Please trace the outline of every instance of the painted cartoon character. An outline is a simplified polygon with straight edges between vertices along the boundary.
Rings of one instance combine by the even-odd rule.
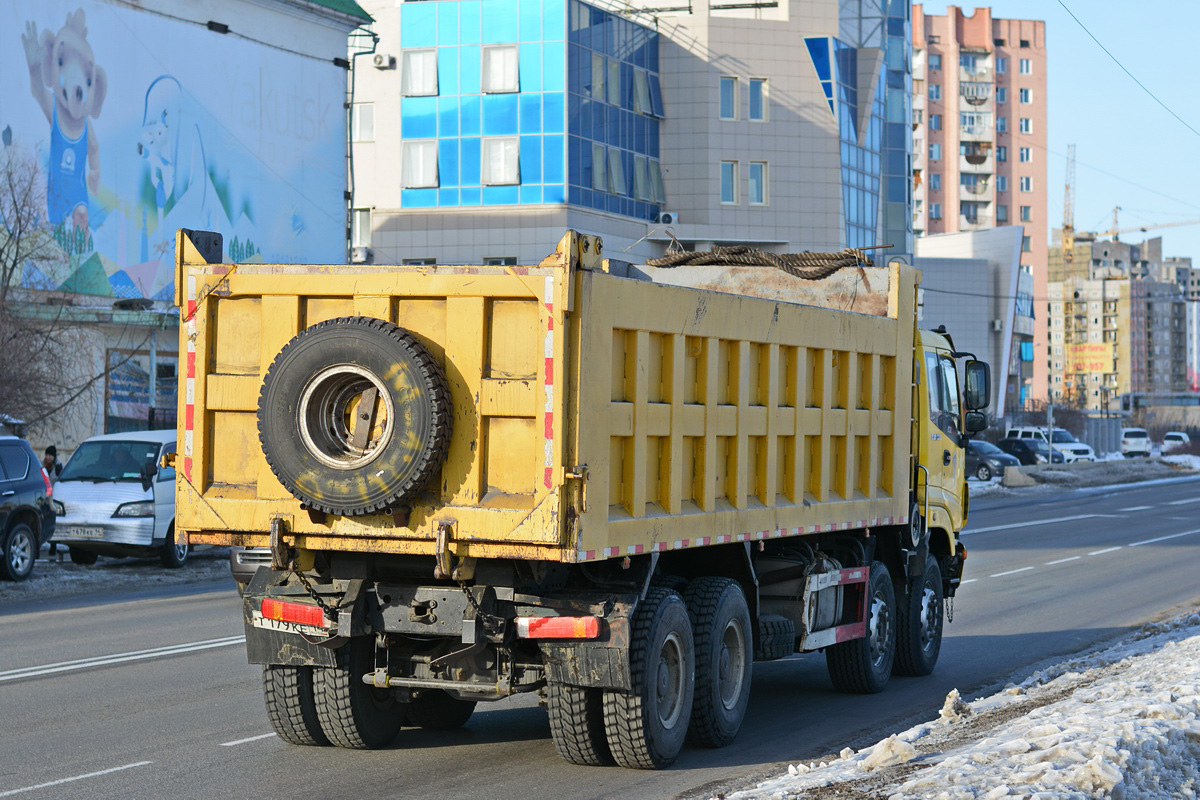
[[[98,118],[106,95],[107,79],[104,69],[96,65],[93,52],[88,42],[84,11],[79,9],[67,15],[66,23],[56,34],[44,29],[39,38],[36,22],[27,22],[22,38],[29,68],[31,92],[42,108],[51,126],[47,204],[50,222],[55,225],[69,222],[79,228],[87,229],[89,192],[97,193],[100,177],[99,145],[94,128],[88,118]]]
[[[176,203],[194,182],[199,182],[201,193],[206,185],[202,179],[206,171],[203,143],[198,126],[184,115],[184,99],[181,85],[173,76],[163,75],[153,80],[146,94],[141,134],[137,147],[138,154],[148,162],[151,183],[154,187],[159,212],[167,210]]]

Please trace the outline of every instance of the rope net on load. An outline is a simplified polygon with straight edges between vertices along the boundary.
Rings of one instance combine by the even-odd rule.
[[[746,246],[739,245],[727,247],[718,246],[709,251],[672,251],[661,257],[649,259],[647,265],[659,267],[675,267],[687,265],[754,266],[773,266],[795,277],[810,280],[822,279],[845,267],[874,266],[873,260],[860,249],[848,248],[838,252],[810,252],[779,254],[771,253]]]

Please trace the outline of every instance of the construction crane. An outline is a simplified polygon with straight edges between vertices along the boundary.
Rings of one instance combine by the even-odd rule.
[[[1068,144],[1063,212],[1062,239],[1064,267],[1069,274],[1073,261],[1073,251],[1075,239],[1074,220],[1074,193],[1073,189],[1075,172],[1075,144]]]
[[[1093,234],[1097,239],[1106,236],[1112,236],[1116,242],[1121,234],[1135,232],[1145,232],[1156,229],[1200,224],[1200,218],[1196,218],[1132,227],[1120,228],[1118,222],[1118,213],[1121,207],[1117,206],[1113,210],[1113,220],[1112,229],[1101,232],[1097,232]],[[1066,231],[1064,226],[1064,247],[1066,239]]]

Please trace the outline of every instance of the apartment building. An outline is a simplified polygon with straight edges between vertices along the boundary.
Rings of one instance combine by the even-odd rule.
[[[567,227],[603,236],[608,256],[633,263],[661,254],[676,242],[692,250],[740,243],[776,252],[891,245],[894,252],[911,254],[909,80],[911,29],[907,2],[812,0],[728,4],[586,3],[579,0],[366,0],[377,40],[372,51],[354,56],[352,257],[358,261],[428,263],[525,263],[542,259]]]
[[[1047,58],[1045,22],[995,18],[990,8],[978,8],[969,16],[958,6],[948,6],[946,15],[926,15],[922,5],[913,6],[913,230],[917,236],[1017,225],[1023,226],[1021,267],[1033,277],[1033,296],[1045,299],[1048,279]],[[1045,314],[1035,314],[1031,376],[1017,394],[1022,404],[1046,399],[1050,366],[1049,333]],[[1014,352],[1031,349],[1021,344]]]

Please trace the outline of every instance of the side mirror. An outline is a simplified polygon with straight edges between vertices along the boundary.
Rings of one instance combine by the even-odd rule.
[[[143,489],[147,491],[150,489],[153,483],[153,479],[157,472],[157,467],[153,463],[145,465],[142,471],[141,481]]]
[[[968,411],[965,416],[964,425],[965,430],[968,435],[978,433],[986,429],[988,425],[986,415],[978,411]]]
[[[985,362],[974,360],[966,361],[965,372],[964,403],[968,411],[980,411],[987,408],[990,402],[990,366]]]

